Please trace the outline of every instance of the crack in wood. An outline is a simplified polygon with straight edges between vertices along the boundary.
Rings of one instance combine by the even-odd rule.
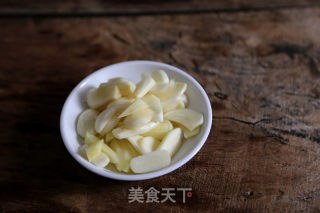
[[[129,42],[123,38],[118,35],[119,34],[112,33],[112,37],[114,38],[120,42],[126,45],[130,45],[130,42]]]

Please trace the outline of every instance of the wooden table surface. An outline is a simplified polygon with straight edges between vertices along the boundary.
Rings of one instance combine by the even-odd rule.
[[[0,5],[0,168],[0,212],[184,212],[320,212],[320,2],[315,0],[261,0],[255,1],[243,0],[211,1],[207,0],[169,1],[112,1],[71,1],[1,0]],[[199,81],[208,93],[213,107],[213,126],[209,137],[202,149],[189,163],[169,174],[152,180],[131,182],[116,181],[98,176],[86,170],[73,160],[63,145],[59,129],[59,117],[64,100],[75,85],[87,75],[101,67],[118,62],[139,59],[161,61],[181,68]],[[147,189],[153,187],[159,190],[166,188],[192,188],[192,196],[183,203],[181,196],[177,192],[176,203],[128,203],[128,191],[131,187]]]

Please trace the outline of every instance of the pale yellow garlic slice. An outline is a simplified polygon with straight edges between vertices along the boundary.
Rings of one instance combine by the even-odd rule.
[[[154,113],[151,109],[147,108],[146,109],[142,109],[131,114],[127,116],[124,120],[124,127],[131,129],[137,128],[142,126],[145,125],[150,122],[153,117]]]
[[[120,139],[128,138],[129,137],[142,134],[148,132],[152,129],[158,125],[158,123],[156,122],[151,122],[145,125],[134,129],[130,129],[122,127],[119,127],[112,130],[112,134],[113,134],[115,138]]]
[[[89,132],[86,132],[85,140],[84,141],[86,145],[87,143],[87,145],[95,143],[99,141],[101,139],[97,137],[93,134]]]
[[[105,135],[117,126],[120,120],[118,117],[114,116],[112,118],[108,120],[108,121],[101,132],[99,133],[103,136]]]
[[[180,82],[175,82],[174,80],[170,80],[168,88],[163,91],[164,92],[157,93],[155,94],[161,101],[169,98],[175,96],[177,97],[184,94],[187,88],[187,84]]]
[[[112,163],[116,164],[120,162],[119,158],[116,152],[110,148],[107,144],[103,144],[102,147],[102,152],[106,154],[109,158],[111,163]]]
[[[107,143],[111,141],[113,138],[114,140],[114,137],[111,131],[105,134],[105,142]]]
[[[107,109],[110,109],[115,108],[119,111],[121,111],[127,108],[133,101],[132,99],[124,98],[120,98],[118,99],[114,101],[113,101],[107,105]]]
[[[153,120],[158,122],[162,122],[163,120],[163,113],[161,104],[160,99],[153,95],[147,95],[142,98],[142,100],[146,103],[147,103],[150,109],[154,112],[153,116]]]
[[[167,73],[166,75],[165,71],[161,70],[157,71],[156,71],[152,73],[152,77],[156,82],[157,83],[169,83],[169,79]]]
[[[191,131],[184,127],[182,127],[184,138],[187,139],[197,135],[200,133],[200,127],[198,127]]]
[[[157,83],[150,91],[150,93],[155,94],[161,93],[165,91],[169,86],[169,83]]]
[[[170,164],[171,160],[170,154],[165,150],[160,150],[152,152],[133,158],[130,163],[131,170],[135,173],[144,173],[153,171],[161,169],[166,167]]]
[[[139,135],[134,135],[136,136],[131,136],[126,139],[129,141],[129,142],[136,150],[138,152],[141,154],[140,148],[138,144],[138,141],[143,138],[143,137]]]
[[[204,122],[202,113],[198,112],[194,110],[188,109],[178,109],[166,113],[164,116],[167,119],[171,121],[173,121],[185,127],[189,130],[191,131],[203,124],[203,122]]]
[[[112,140],[110,144],[110,147],[114,150],[117,155],[119,159],[119,163],[115,164],[117,170],[125,172],[130,172],[130,163],[131,159],[137,156],[138,154],[135,150],[127,140]]]
[[[157,140],[162,140],[162,139],[169,131],[173,129],[173,127],[170,121],[166,120],[164,120],[164,121],[160,123],[154,128],[147,132],[141,135],[146,137],[148,136],[153,137]]]
[[[119,118],[121,118],[129,115],[135,112],[136,111],[147,108],[148,106],[149,105],[145,103],[142,99],[138,98],[135,101],[129,105],[118,117]]]
[[[85,150],[86,152],[87,157],[89,162],[93,161],[91,160],[93,159],[100,154],[102,149],[102,145],[104,144],[103,140],[99,140],[99,141],[95,143],[89,144]]]
[[[148,153],[153,151],[158,147],[159,143],[160,142],[155,139],[156,138],[150,137],[144,137],[138,141],[138,145],[141,153],[143,154]]]
[[[122,110],[127,107],[131,103],[130,100],[123,98],[121,98],[109,104],[106,109],[99,114],[96,119],[95,124],[95,131],[103,135],[105,134],[115,127],[119,120],[116,116],[115,118],[114,115],[120,110]]]
[[[122,78],[112,78],[114,79],[110,79],[108,82],[113,84],[117,86],[119,89],[122,96],[127,96],[125,97],[131,96],[134,92],[136,88],[136,85],[132,82],[126,79]]]
[[[99,114],[99,115],[96,119],[95,124],[95,128],[96,132],[101,133],[104,128],[111,119],[116,112],[118,110],[115,108],[110,108],[112,109],[107,108]]]
[[[185,106],[185,105],[182,99],[182,98],[175,96],[172,97],[162,101],[161,103],[162,109],[163,107],[163,112],[167,112],[177,109],[186,107]]]
[[[156,83],[153,79],[152,77],[148,76],[147,76],[143,78],[141,82],[137,85],[135,92],[135,96],[138,98],[142,98],[143,96],[149,92]]]
[[[87,98],[87,102],[89,107],[92,108],[98,108],[106,104],[110,101],[117,99],[121,97],[121,94],[117,86],[116,86],[112,84],[105,83],[100,85],[99,88],[90,90],[88,95]]]
[[[127,138],[128,140],[131,144],[136,150],[138,152],[141,154],[143,154],[154,151],[159,144],[159,141],[152,137],[143,137],[139,135],[137,135],[135,136],[129,137]]]
[[[82,137],[85,137],[87,131],[88,132],[94,135],[95,131],[95,121],[98,115],[98,111],[92,109],[88,109],[84,111],[83,111],[80,115],[77,122],[77,130],[78,134]]]
[[[170,154],[170,156],[173,156],[176,152],[180,146],[182,138],[182,132],[181,128],[176,128],[172,130],[163,138],[163,139],[159,145],[156,149],[157,150],[167,150]]]
[[[103,168],[109,164],[110,160],[109,160],[108,156],[101,152],[100,154],[95,157],[91,160],[91,163],[100,168]]]

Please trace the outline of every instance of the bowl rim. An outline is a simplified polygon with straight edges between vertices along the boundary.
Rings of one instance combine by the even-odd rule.
[[[169,173],[179,168],[185,164],[193,158],[200,150],[206,141],[209,135],[211,129],[212,123],[212,109],[210,101],[207,94],[201,85],[190,75],[186,72],[178,68],[168,64],[160,62],[145,60],[134,60],[132,61],[126,61],[113,64],[103,67],[91,73],[78,83],[72,90],[69,94],[63,105],[60,117],[60,131],[63,142],[69,153],[77,162],[90,171],[101,176],[117,180],[131,181],[144,180],[158,177]],[[66,109],[71,99],[84,83],[88,81],[93,75],[97,75],[97,73],[104,72],[105,70],[115,66],[123,65],[124,64],[128,64],[135,65],[139,64],[158,65],[182,75],[194,84],[194,85],[200,92],[204,98],[207,113],[208,113],[206,129],[204,131],[203,136],[199,140],[196,146],[186,155],[176,162],[169,166],[157,171],[141,174],[123,174],[106,171],[91,164],[83,159],[80,155],[73,151],[71,147],[70,143],[67,142],[67,138],[66,133],[64,129],[64,118],[67,112]]]

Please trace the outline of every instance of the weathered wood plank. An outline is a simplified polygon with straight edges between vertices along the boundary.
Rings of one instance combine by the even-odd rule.
[[[0,157],[0,211],[42,211],[51,212],[68,211],[79,212],[152,210],[177,212],[188,211],[212,212],[217,211],[242,212],[266,212],[319,211],[320,193],[320,76],[319,67],[320,30],[315,23],[320,21],[320,9],[297,9],[277,11],[198,15],[152,16],[79,19],[1,19],[0,62]],[[213,129],[205,145],[195,158],[177,171],[153,180],[133,182],[123,182],[106,179],[90,173],[80,166],[69,156],[61,140],[59,130],[59,117],[63,102],[73,87],[84,77],[98,68],[116,62],[136,59],[143,59],[161,61],[177,66],[194,76],[204,87],[209,95],[214,109]],[[128,204],[127,195],[129,188],[139,186],[147,189],[152,186],[158,189],[165,187],[191,187],[194,195],[184,204],[180,200],[175,204],[168,202],[161,204]]]
[[[36,0],[2,0],[0,3],[0,14],[9,14],[13,15],[24,14],[29,14],[33,15],[40,14],[88,14],[128,14],[151,13],[166,13],[171,12],[175,13],[180,12],[220,10],[230,10],[257,9],[263,9],[285,7],[300,7],[318,5],[319,7],[319,1],[315,0],[258,0],[254,1],[248,0],[227,0],[221,1],[199,0],[174,1],[164,0],[160,1],[156,0],[141,0],[137,1],[123,0],[109,0],[105,1],[95,0],[88,1],[82,0],[75,1],[71,0],[42,1]]]

